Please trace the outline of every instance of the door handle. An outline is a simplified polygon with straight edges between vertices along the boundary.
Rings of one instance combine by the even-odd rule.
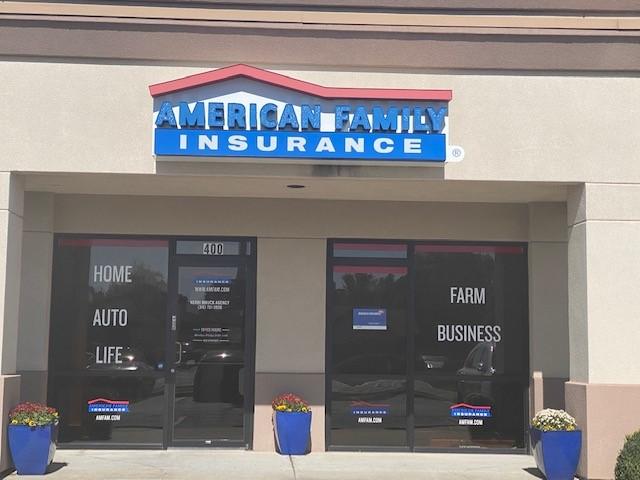
[[[180,342],[176,342],[177,352],[176,364],[181,364],[182,358],[182,343]]]

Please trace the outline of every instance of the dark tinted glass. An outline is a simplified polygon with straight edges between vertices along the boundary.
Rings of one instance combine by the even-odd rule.
[[[246,280],[245,266],[221,267],[183,267],[178,267],[178,294],[176,380],[174,424],[174,438],[178,440],[242,440],[244,424],[244,360]]]
[[[518,245],[486,245],[426,243],[409,245],[405,250],[397,249],[404,244],[334,242],[332,246],[330,305],[328,313],[330,350],[330,391],[328,396],[331,427],[329,442],[331,446],[378,447],[407,445],[407,413],[414,416],[411,448],[525,448],[525,403],[528,380],[528,305],[526,248]],[[390,256],[381,246],[397,252]],[[348,261],[359,265],[338,265]],[[370,266],[375,262],[385,263],[380,266]]]
[[[55,386],[50,393],[50,402],[60,410],[61,420],[59,435],[59,442],[78,442],[128,444],[161,444],[163,437],[164,409],[164,377],[150,372],[145,374],[121,375],[90,375],[86,376],[68,375],[56,375],[54,379]]]
[[[414,402],[415,420],[415,443],[417,447],[446,448],[524,448],[525,431],[524,426],[524,406],[523,385],[519,382],[488,381],[482,378],[457,378],[450,379],[417,374],[414,384],[415,396]]]
[[[407,426],[406,418],[407,392],[406,377],[402,375],[366,375],[333,375],[331,387],[331,439],[333,445],[344,446],[407,446],[406,430]]]
[[[334,321],[331,326],[332,356],[331,412],[332,444],[337,445],[401,446],[406,444],[406,333],[408,293],[407,267],[369,266],[333,266]]]
[[[442,245],[417,245],[416,252],[415,395],[415,445],[419,447],[444,447],[524,448],[524,403],[528,373],[527,262],[525,250],[520,246]]]
[[[88,441],[124,443],[153,443],[162,441],[162,422],[159,418],[164,392],[165,332],[167,293],[168,243],[163,240],[58,238],[55,251],[53,284],[50,355],[50,401],[61,410],[61,441]],[[117,435],[102,435],[94,432],[115,431],[119,429],[124,433]],[[125,431],[136,432],[128,438]]]
[[[524,248],[515,246],[430,245],[417,245],[416,250],[416,369],[433,373],[443,373],[460,375],[491,376],[502,374],[526,375],[528,358],[527,287],[527,262]]]

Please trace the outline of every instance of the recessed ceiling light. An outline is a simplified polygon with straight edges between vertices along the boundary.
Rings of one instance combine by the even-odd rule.
[[[307,187],[305,185],[297,184],[290,184],[286,186],[288,187],[286,188],[295,189],[302,189]]]

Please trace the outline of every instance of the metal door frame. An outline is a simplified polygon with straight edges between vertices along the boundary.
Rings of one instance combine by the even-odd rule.
[[[193,237],[175,237],[170,240],[167,310],[165,322],[166,381],[165,390],[165,410],[163,448],[174,447],[234,448],[253,449],[253,430],[255,377],[256,271],[257,243],[255,238],[239,237],[195,236]],[[175,388],[175,341],[177,330],[177,323],[181,320],[177,318],[178,282],[178,268],[183,267],[221,267],[243,265],[246,271],[244,360],[244,426],[243,430],[244,440],[235,441],[213,440],[208,444],[203,440],[174,440]],[[236,241],[241,242],[240,254],[231,256],[214,256],[191,254],[176,254],[177,242],[185,240],[192,241]],[[248,244],[249,254],[245,253]]]

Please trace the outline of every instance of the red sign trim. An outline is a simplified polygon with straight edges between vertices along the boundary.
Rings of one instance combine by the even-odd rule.
[[[239,77],[245,77],[264,83],[327,99],[399,100],[434,101],[450,101],[452,97],[452,90],[400,89],[348,88],[322,86],[258,68],[242,64],[238,64],[149,86],[150,95],[154,97],[215,83]]]

